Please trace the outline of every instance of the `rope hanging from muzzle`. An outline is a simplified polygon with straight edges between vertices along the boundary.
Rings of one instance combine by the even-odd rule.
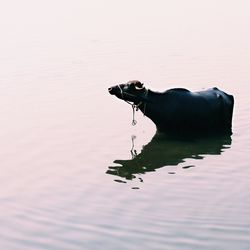
[[[124,92],[127,95],[131,96],[135,96],[133,95],[123,91],[120,85],[118,85],[122,98],[122,99],[130,105],[132,106],[133,117],[132,120],[132,126],[134,126],[138,123],[137,122],[135,119],[135,111],[138,111],[139,110],[139,106],[143,104],[142,100],[138,105],[137,103],[137,105],[130,102],[126,100],[124,100]],[[146,106],[146,103],[144,103],[144,109],[143,113],[145,117]],[[146,92],[145,97],[147,97],[148,93],[147,89]]]
[[[131,105],[132,109],[133,118],[132,119],[132,126],[134,126],[138,123],[137,122],[135,118],[135,111],[138,111],[139,110],[139,106],[143,104],[143,102],[141,102],[138,104],[137,105],[124,100],[126,102]],[[144,109],[143,114],[145,117],[146,107],[146,103],[144,103]]]
[[[139,110],[139,106],[143,104],[141,101],[140,103],[136,105],[134,104],[128,103],[132,106],[133,114],[132,124],[134,127],[137,123],[137,121],[135,119],[135,111],[138,111]],[[146,106],[146,103],[144,103],[144,110],[143,113],[145,117]]]
[[[135,119],[135,109],[137,109],[137,106],[134,104],[132,104],[133,116],[132,122],[132,126],[134,126],[138,123],[137,122]]]

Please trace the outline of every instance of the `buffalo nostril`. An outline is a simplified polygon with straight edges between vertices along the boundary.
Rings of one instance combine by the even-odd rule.
[[[107,91],[111,92],[112,91],[112,87],[111,87],[107,89],[109,90]]]

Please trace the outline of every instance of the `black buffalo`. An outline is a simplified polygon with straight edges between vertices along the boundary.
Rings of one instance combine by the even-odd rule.
[[[176,88],[167,90],[164,92],[156,92],[144,87],[143,83],[136,81],[130,81],[125,84],[120,84],[109,88],[109,93],[129,103],[134,107],[141,110],[145,116],[149,117],[155,124],[158,131],[166,133],[183,134],[188,134],[192,133],[197,134],[207,134],[214,133],[231,134],[233,108],[234,104],[234,97],[216,88],[212,88],[204,91],[192,92],[183,88]]]

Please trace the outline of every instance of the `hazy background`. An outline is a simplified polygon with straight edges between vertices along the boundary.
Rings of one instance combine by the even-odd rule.
[[[248,249],[250,230],[249,158],[250,138],[249,108],[250,56],[250,2],[246,0],[174,1],[162,0],[92,1],[62,0],[24,1],[11,0],[0,3],[0,210],[0,245],[1,249],[161,249]],[[194,91],[216,86],[235,96],[235,104],[232,141],[217,145],[214,141],[197,144],[180,145],[166,142],[149,147],[146,156],[156,155],[166,166],[153,172],[137,173],[132,180],[106,173],[117,159],[131,160],[132,135],[136,136],[135,147],[138,153],[150,142],[155,132],[153,122],[136,113],[137,127],[131,127],[132,111],[128,105],[108,94],[107,88],[118,83],[122,83],[132,79],[139,79],[152,90],[163,90],[173,87],[186,87]],[[169,157],[186,162],[168,167]],[[154,158],[149,157],[145,164],[154,164]],[[201,159],[194,159],[192,146]],[[188,169],[182,168],[190,165],[196,166]]]

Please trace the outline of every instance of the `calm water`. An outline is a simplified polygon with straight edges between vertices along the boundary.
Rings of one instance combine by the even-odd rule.
[[[236,1],[165,1],[113,1],[65,1],[23,1],[11,0],[0,4],[0,26],[1,30],[0,55],[0,248],[7,250],[34,249],[38,250],[113,249],[134,249],[191,250],[196,249],[236,250],[250,249],[250,154],[250,103],[249,99],[250,67],[250,2],[242,0]],[[125,82],[131,79],[140,79],[151,90],[163,90],[173,87],[186,87],[192,90],[199,90],[216,86],[234,95],[235,101],[233,124],[233,135],[229,137],[183,140],[172,140],[155,136],[155,127],[150,120],[136,112],[137,126],[131,126],[132,111],[130,106],[108,94],[107,88],[117,83]]]

